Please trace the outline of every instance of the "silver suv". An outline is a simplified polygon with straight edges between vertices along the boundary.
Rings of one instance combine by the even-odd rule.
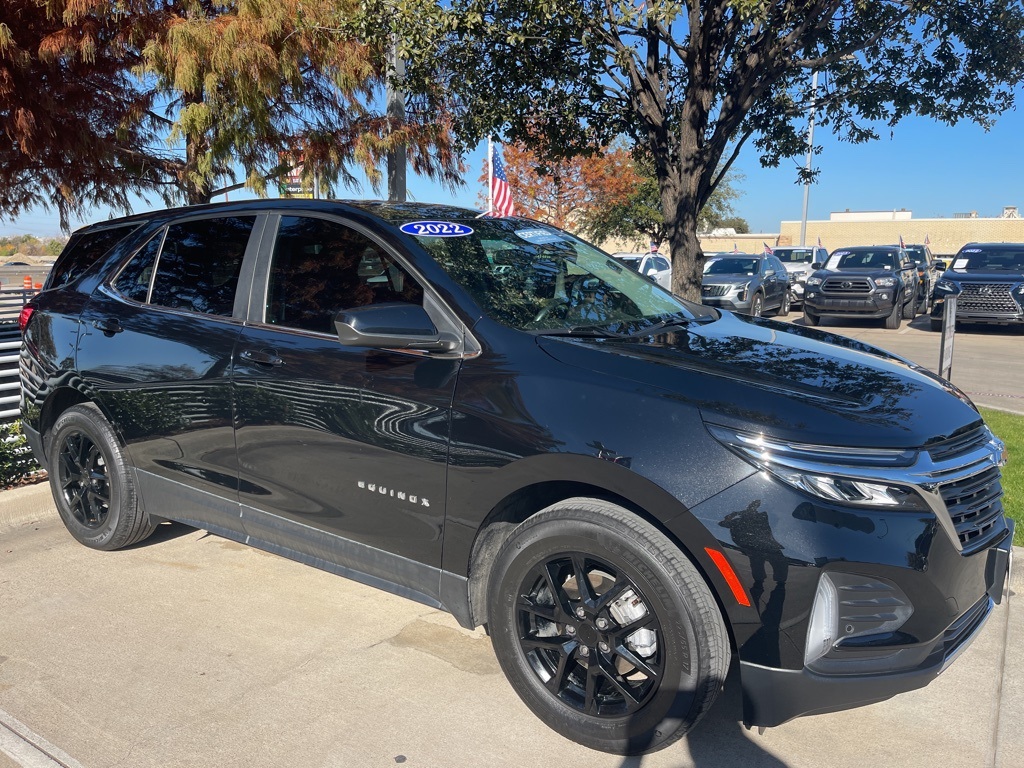
[[[790,308],[790,279],[786,269],[775,255],[728,254],[709,259],[705,264],[702,285],[702,302],[706,305],[757,316],[768,310],[777,310],[778,316],[788,316]]]

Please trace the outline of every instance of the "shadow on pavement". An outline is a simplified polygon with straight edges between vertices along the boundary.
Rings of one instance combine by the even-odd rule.
[[[120,551],[130,551],[155,545],[165,542],[187,535],[196,531],[197,529],[177,522],[167,521],[158,525],[154,533],[145,539]]]
[[[669,753],[684,744],[689,751],[691,762],[679,759],[680,768],[691,765],[697,768],[787,768],[787,764],[761,747],[756,729],[748,731],[742,724],[742,695],[738,667],[734,659],[727,677],[725,686],[712,708],[691,733],[678,744],[667,748]],[[644,758],[640,756],[625,757],[617,768],[642,768]]]

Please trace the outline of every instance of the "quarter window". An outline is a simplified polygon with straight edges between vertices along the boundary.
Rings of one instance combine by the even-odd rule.
[[[238,279],[249,236],[256,217],[229,217],[191,221],[169,226],[161,252],[149,303],[206,314],[226,316],[232,315]]]
[[[102,256],[137,228],[137,224],[115,227],[73,236],[51,270],[46,282],[47,289],[65,285],[78,277]]]
[[[320,333],[335,333],[333,321],[338,311],[367,305],[394,302],[423,304],[423,289],[381,247],[354,229],[333,221],[307,217],[281,217],[271,265],[266,306],[266,323]]]

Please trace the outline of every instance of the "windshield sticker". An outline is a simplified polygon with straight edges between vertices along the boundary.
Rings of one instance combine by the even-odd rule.
[[[840,252],[837,254],[833,254],[826,266],[826,270],[836,270],[839,268],[839,264],[842,257],[848,254],[845,252]]]
[[[525,229],[523,230],[518,230],[514,233],[519,237],[533,244],[540,245],[558,242],[564,242],[564,238],[557,233],[542,229]]]
[[[953,268],[955,270],[962,270],[966,269],[969,263],[969,259],[958,259],[954,261]]]
[[[983,249],[977,248],[967,248],[962,250],[963,253],[981,253]]]
[[[417,221],[401,225],[400,230],[407,234],[424,237],[461,237],[473,234],[474,230],[468,226],[454,222],[430,221]]]

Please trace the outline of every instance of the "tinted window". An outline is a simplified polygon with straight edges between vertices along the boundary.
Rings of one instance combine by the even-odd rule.
[[[858,251],[845,251],[833,253],[832,259],[838,261],[834,267],[830,260],[829,268],[848,269],[897,269],[899,265],[896,251],[885,250],[860,250]]]
[[[668,261],[664,258],[660,257],[654,257],[653,261],[654,261],[657,270],[662,271],[670,269],[670,265]]]
[[[814,261],[813,252],[811,248],[777,248],[774,253],[781,262],[798,263],[809,263]]]
[[[754,275],[759,272],[760,264],[760,260],[751,258],[720,258],[715,260],[706,262],[704,274],[733,274]]]
[[[282,217],[274,249],[267,297],[266,322],[298,329],[322,333],[335,333],[333,318],[340,310],[373,304],[396,302],[423,304],[423,290],[383,249],[355,230],[339,223],[316,218]]]
[[[228,316],[232,314],[237,283],[245,250],[256,217],[231,217],[187,222],[168,227],[156,272],[150,302],[162,306],[215,315]]]
[[[143,246],[121,271],[113,283],[113,288],[124,297],[144,304],[148,299],[153,272],[153,267],[157,259],[165,230],[161,229]]]
[[[137,228],[138,224],[114,227],[92,232],[73,235],[51,270],[46,281],[46,289],[65,285],[78,277],[102,256]]]

